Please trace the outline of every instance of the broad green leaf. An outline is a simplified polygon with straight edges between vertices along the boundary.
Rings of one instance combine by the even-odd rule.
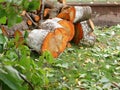
[[[5,36],[4,38],[3,34],[0,34],[0,44],[4,44],[6,41]]]
[[[24,38],[26,39],[27,38],[29,33],[27,32],[29,31],[25,31]]]
[[[27,0],[23,0],[22,5],[23,3],[23,8],[27,10],[28,11],[32,11],[38,9],[39,9],[40,5],[40,0],[31,0],[29,3]]]
[[[35,1],[36,0],[31,1],[33,2],[30,2],[29,6],[29,10],[34,10],[38,9],[40,5],[40,1],[38,0]]]
[[[11,66],[3,66],[2,69],[1,67],[2,71],[0,70],[0,78],[5,84],[9,86],[9,88],[11,88],[13,90],[26,90],[24,86],[22,85],[23,81],[19,75],[19,73],[16,69]]]
[[[0,18],[0,22],[1,24],[5,24],[6,23],[6,19],[7,19],[5,15],[4,17]]]
[[[22,17],[18,15],[17,14],[17,18],[16,23],[20,23],[22,21]]]
[[[19,59],[18,58],[18,57],[17,53],[13,50],[10,51],[10,50],[6,52],[6,57],[12,61]]]
[[[3,51],[3,46],[4,45],[0,44],[0,53],[4,52]]]
[[[0,80],[0,87],[2,87],[1,90],[11,90],[5,83]]]
[[[68,63],[64,63],[62,64],[58,64],[55,66],[62,68],[66,68],[67,70],[69,66]]]

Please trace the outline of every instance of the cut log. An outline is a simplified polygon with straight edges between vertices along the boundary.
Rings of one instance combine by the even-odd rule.
[[[49,18],[49,14],[51,9],[47,8],[45,8],[44,11],[44,18],[47,19]]]
[[[96,38],[95,34],[93,33],[93,29],[90,27],[92,27],[90,23],[89,24],[89,20],[87,21],[83,21],[79,23],[75,24],[75,35],[73,39],[73,42],[76,44],[80,45],[93,46],[95,44]]]
[[[75,31],[74,32],[74,27],[73,23],[69,22],[69,21],[58,18],[53,18],[52,20],[58,23],[63,27],[64,27],[64,28],[66,31],[69,38],[68,41],[71,41],[73,39]]]
[[[60,12],[62,13],[59,13],[57,17],[67,20],[71,21],[75,23],[77,23],[81,21],[87,20],[91,18],[92,11],[91,7],[87,6],[72,6],[66,9],[64,9]]]
[[[35,22],[38,22],[40,20],[40,16],[37,15],[32,13],[29,13],[32,18]]]
[[[49,31],[38,29],[40,30],[35,29],[31,31],[28,36],[27,41],[28,42],[26,42],[29,47],[33,48],[36,52],[41,53],[41,45],[42,45],[45,38],[49,32]]]
[[[83,38],[83,34],[82,25],[80,23],[76,23],[75,25],[74,23],[75,30],[75,34],[73,40],[73,41],[75,44],[79,44],[80,40]]]
[[[57,57],[63,52],[66,47],[67,43],[66,35],[65,37],[63,33],[62,34],[63,30],[64,29],[58,28],[60,29],[57,29],[51,32],[49,30],[39,29],[41,30],[36,30],[36,29],[31,31],[28,36],[27,41],[27,45],[32,48],[36,51],[41,54],[42,53],[45,51],[50,51],[53,56],[54,57],[56,58]]]
[[[60,29],[56,29],[54,32],[50,32],[46,37],[43,43],[42,48],[42,52],[46,51],[47,50],[51,52],[54,58],[55,56],[55,58],[58,57],[65,49],[68,41],[66,36],[62,33],[63,31],[63,29],[59,28]]]
[[[32,25],[32,21],[28,19],[27,22],[27,23],[30,27]]]

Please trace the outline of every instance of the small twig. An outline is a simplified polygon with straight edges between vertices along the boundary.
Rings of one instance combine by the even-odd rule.
[[[30,85],[31,90],[34,90],[34,88],[32,84],[24,77],[19,73],[19,75],[27,84],[28,82],[29,87]]]
[[[29,18],[34,25],[38,27],[37,23],[34,22],[27,12],[25,14],[27,18]]]
[[[40,23],[44,20],[43,19],[44,8],[45,4],[44,6],[44,0],[42,0],[42,6],[40,14],[41,17],[39,18],[41,18]]]

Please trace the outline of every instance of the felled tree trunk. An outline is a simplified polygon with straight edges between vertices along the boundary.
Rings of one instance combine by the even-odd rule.
[[[47,50],[51,52],[54,58],[55,57],[56,58],[57,57],[66,49],[67,41],[68,43],[67,36],[64,35],[63,32],[64,34],[63,29],[57,29],[53,32],[50,32],[46,37],[42,46],[42,52],[46,51]]]
[[[48,51],[50,51],[53,56],[54,57],[56,58],[57,57],[64,51],[69,40],[69,38],[67,34],[67,32],[63,26],[51,19],[49,19],[47,20],[41,24],[41,28],[43,29],[37,30],[32,30],[29,34],[27,40],[27,45],[32,48],[39,53],[42,53],[47,50]]]
[[[72,23],[77,23],[81,21],[88,20],[90,18],[91,18],[92,11],[91,7],[87,6],[72,6],[66,9],[64,9],[60,12],[62,13],[59,13],[57,17],[67,20],[74,22]]]
[[[0,28],[1,28],[4,35],[8,37],[14,37],[14,34],[16,30],[22,31],[26,30],[30,29],[29,28],[26,21],[22,21],[22,22],[15,25],[10,28],[6,27],[8,26],[1,25]]]
[[[45,38],[49,32],[49,31],[39,29],[35,29],[33,30],[29,33],[29,34],[27,38],[27,45],[32,48],[39,53],[41,52],[41,47]]]
[[[27,41],[27,45],[32,48],[36,51],[41,54],[42,53],[45,51],[50,51],[54,58],[55,56],[55,58],[58,57],[65,49],[67,44],[67,40],[65,35],[63,34],[63,30],[59,28],[60,29],[57,29],[51,32],[52,31],[41,29],[37,30],[37,29],[31,31],[28,36]]]
[[[73,39],[73,41],[75,44],[89,46],[93,46],[95,43],[96,37],[93,32],[93,28],[90,28],[94,26],[90,26],[94,24],[91,22],[93,21],[86,20],[88,21],[83,21],[79,23],[75,24],[75,35]],[[91,24],[91,23],[92,23],[92,24]]]

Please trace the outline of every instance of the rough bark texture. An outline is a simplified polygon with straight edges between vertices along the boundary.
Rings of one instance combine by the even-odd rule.
[[[35,29],[31,31],[28,36],[27,41],[27,45],[32,48],[39,53],[41,53],[41,47],[45,38],[49,32],[49,31],[44,30],[40,29]]]
[[[51,19],[48,19],[42,23],[41,26],[42,29],[53,31],[58,28],[63,28],[61,25],[55,22]]]
[[[93,46],[94,45],[96,40],[96,36],[94,35],[93,31],[88,23],[88,21],[82,21],[84,22],[80,22],[80,23],[82,27],[83,32],[83,36],[82,41],[81,39],[79,44],[85,45],[88,46]]]
[[[95,44],[96,36],[94,35],[92,28],[90,27],[89,21],[82,21],[82,22],[78,23],[77,27],[76,27],[76,34],[77,36],[75,36],[73,40],[76,44],[79,44],[79,45],[92,46]],[[79,35],[77,35],[79,31]],[[81,33],[82,31],[83,33]],[[79,35],[80,35],[80,36]],[[77,37],[78,36],[78,37]]]

